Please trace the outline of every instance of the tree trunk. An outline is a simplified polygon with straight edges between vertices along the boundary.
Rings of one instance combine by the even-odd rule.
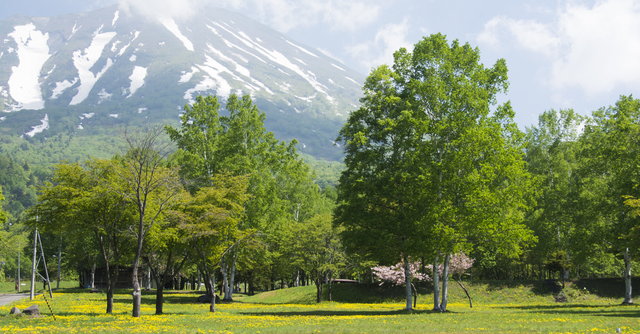
[[[156,315],[160,315],[163,314],[163,291],[164,287],[163,284],[159,284],[157,283],[163,283],[156,279],[156,283],[158,284],[158,285],[156,289]]]
[[[133,290],[132,294],[133,300],[132,317],[140,317],[141,307],[141,291],[139,281],[138,273],[140,257],[140,252],[142,244],[142,240],[139,241],[138,251],[134,259],[134,262],[132,270],[132,280]]]
[[[94,262],[91,269],[91,275],[90,288],[95,288],[95,275],[96,263]]]
[[[433,273],[434,295],[434,306],[433,310],[436,311],[440,311],[440,303],[439,296],[440,292],[439,281],[439,273],[438,269],[439,265],[439,255],[437,252],[434,259],[433,269]]]
[[[411,278],[411,274],[409,260],[408,255],[404,254],[403,253],[404,267],[405,275],[406,297],[406,307],[405,309],[410,311],[413,310],[412,305],[412,299]]]
[[[447,312],[448,287],[449,275],[449,267],[450,253],[446,253],[443,264],[442,285],[442,301],[440,306],[440,310],[443,312]]]
[[[330,273],[329,276],[329,280],[328,285],[329,289],[328,294],[328,301],[332,301],[332,288],[333,284],[332,273]]]
[[[233,295],[235,284],[235,274],[236,266],[237,252],[233,252],[232,259],[232,261],[230,269],[229,278],[228,293],[225,294],[225,300],[232,301],[233,299]]]
[[[317,290],[317,303],[321,303],[322,301],[322,286],[323,288],[322,279],[322,275],[320,274],[315,280],[315,282]]]
[[[414,294],[413,308],[415,309],[417,304],[417,299],[418,295],[417,290],[414,284],[412,283],[411,282],[411,286],[413,290]]]
[[[110,313],[109,314],[113,313],[113,307],[114,303],[113,300],[114,292],[119,273],[119,265],[115,263],[114,268],[114,272],[112,275],[108,274],[107,291],[107,308],[106,313]]]
[[[629,248],[626,248],[624,254],[625,269],[624,271],[625,291],[625,295],[624,300],[622,304],[626,305],[633,304],[632,297],[632,293],[631,270],[631,257],[629,252]]]
[[[221,295],[224,295],[223,300],[227,300],[228,296],[227,292],[228,290],[228,275],[226,263],[224,256],[221,260],[220,264],[220,268],[223,278],[221,290]]]
[[[209,297],[211,298],[210,311],[211,313],[215,313],[215,307],[216,303],[215,299],[216,299],[215,293],[214,293]],[[214,292],[215,292],[215,269],[212,276],[211,274],[211,281],[212,287],[211,291]]]

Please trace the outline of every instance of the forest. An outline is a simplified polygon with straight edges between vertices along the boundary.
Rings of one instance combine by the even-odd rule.
[[[186,282],[203,283],[214,311],[216,290],[228,301],[243,283],[249,293],[311,284],[316,286],[320,303],[323,289],[339,278],[370,282],[381,277],[384,265],[403,275],[397,284],[406,284],[407,309],[411,309],[412,283],[434,285],[434,309],[447,311],[447,283],[453,272],[472,280],[513,280],[624,277],[624,303],[632,304],[631,274],[637,266],[639,198],[640,101],[629,94],[585,117],[569,109],[543,111],[536,124],[521,130],[513,119],[515,112],[509,102],[497,104],[497,96],[508,92],[507,64],[502,58],[489,68],[480,63],[480,50],[436,34],[419,41],[411,52],[401,49],[394,54],[394,65],[374,68],[364,84],[360,109],[351,112],[336,141],[344,148],[343,163],[328,163],[298,154],[295,141],[282,142],[265,129],[265,116],[248,96],[227,96],[224,116],[217,96],[200,96],[184,110],[179,127],[168,126],[123,129],[118,138],[101,137],[102,145],[122,145],[120,152],[112,156],[93,156],[74,149],[72,136],[59,135],[42,143],[1,137],[0,154],[2,279],[16,279],[18,251],[22,253],[21,277],[28,277],[36,226],[49,262],[60,251],[61,277],[91,287],[97,284],[83,273],[106,272],[107,312],[113,309],[113,292],[124,268],[133,289],[133,316],[140,316],[140,291],[153,282],[157,292],[156,314],[163,313],[163,288],[182,288]],[[50,266],[51,277],[56,277],[55,266]]]

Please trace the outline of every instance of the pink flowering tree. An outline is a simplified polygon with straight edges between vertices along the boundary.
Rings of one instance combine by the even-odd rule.
[[[475,260],[468,257],[464,252],[461,251],[452,255],[450,259],[449,266],[449,272],[455,280],[465,292],[469,300],[470,306],[472,309],[472,303],[471,298],[468,291],[461,281],[461,278],[465,271],[471,268]],[[440,263],[438,270],[439,275],[442,275],[444,270],[444,265]],[[429,265],[425,267],[433,271],[433,265]]]
[[[392,266],[377,266],[372,268],[372,270],[377,279],[381,281],[380,286],[387,282],[388,282],[394,285],[399,285],[406,284],[405,271],[405,267],[403,262],[400,262]],[[410,278],[420,281],[431,280],[431,278],[426,274],[420,272],[420,262],[418,261],[413,262],[409,261]],[[414,296],[414,308],[416,307],[417,299],[417,291],[413,282],[410,282]]]

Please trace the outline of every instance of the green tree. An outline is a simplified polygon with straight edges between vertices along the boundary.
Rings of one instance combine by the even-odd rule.
[[[120,186],[116,181],[114,170],[118,162],[111,160],[93,160],[86,162],[86,169],[76,163],[72,164],[64,163],[56,166],[52,184],[48,182],[41,189],[37,205],[30,209],[31,225],[38,225],[43,233],[54,233],[56,242],[59,236],[64,235],[66,254],[65,259],[69,262],[75,262],[77,267],[84,269],[83,263],[88,257],[94,270],[96,262],[95,256],[101,254],[107,277],[107,313],[113,313],[113,295],[119,272],[119,268],[132,254],[134,243],[134,236],[128,233],[128,228],[135,215],[133,208],[129,206],[125,197],[111,190]],[[34,219],[37,214],[38,220]]]
[[[6,223],[7,219],[7,214],[3,211],[1,206],[3,203],[5,199],[2,192],[2,188],[0,185],[0,224],[2,224]]]
[[[322,302],[323,285],[329,280],[345,266],[345,257],[341,249],[339,234],[339,229],[331,225],[332,217],[330,213],[326,213],[315,215],[305,223],[295,224],[293,228],[293,234],[297,236],[293,241],[292,249],[294,256],[294,263],[307,273],[316,285],[317,295],[316,299],[318,303]]]
[[[163,294],[165,285],[173,280],[178,275],[193,256],[193,248],[195,241],[188,227],[188,216],[184,213],[188,195],[184,194],[185,195],[164,211],[161,218],[149,229],[143,250],[142,258],[147,265],[156,283],[156,315],[163,314],[163,305],[164,301]]]
[[[403,49],[395,53],[393,71],[385,65],[374,69],[365,82],[361,108],[351,114],[338,139],[345,144],[345,166],[340,181],[336,224],[344,226],[343,241],[351,251],[358,251],[386,264],[397,263],[400,256],[405,264],[406,294],[406,309],[412,309],[411,300],[409,257],[434,254],[434,268],[439,267],[440,254],[445,254],[444,259],[442,303],[439,302],[438,275],[434,273],[434,309],[445,311],[447,302],[449,254],[471,246],[472,242],[493,243],[504,253],[515,256],[521,251],[520,243],[532,237],[522,222],[522,211],[528,208],[530,193],[530,178],[524,167],[521,150],[523,136],[513,121],[513,112],[508,102],[491,110],[496,103],[496,96],[507,89],[507,70],[504,60],[498,60],[492,68],[485,68],[480,62],[479,50],[453,41],[450,46],[443,35],[437,34],[426,37],[415,45],[412,54]]]
[[[194,239],[193,249],[196,254],[206,278],[204,283],[208,294],[211,299],[210,311],[215,312],[215,285],[213,281],[215,270],[220,266],[222,258],[240,242],[251,236],[255,231],[246,229],[240,230],[239,225],[244,215],[244,205],[249,197],[247,193],[247,176],[234,176],[227,174],[216,174],[212,180],[212,187],[202,187],[187,203],[183,209],[186,215],[187,229]]]
[[[218,114],[220,106],[216,96],[210,96],[204,97],[200,94],[192,106],[185,105],[184,112],[181,117],[181,129],[177,129],[165,124],[165,130],[181,151],[177,159],[180,166],[189,166],[180,170],[183,175],[195,184],[190,187],[192,191],[202,186],[210,185],[211,179],[220,169],[221,160],[218,153],[220,137],[222,128]]]
[[[227,98],[226,108],[230,116],[218,117],[219,104],[216,97],[198,98],[192,107],[187,106],[182,117],[182,125],[179,130],[166,126],[166,131],[184,153],[179,160],[184,174],[202,180],[216,174],[228,172],[236,176],[248,176],[248,191],[251,196],[244,205],[245,209],[244,216],[239,225],[239,229],[260,230],[265,239],[274,236],[274,231],[281,231],[279,227],[289,219],[289,206],[282,187],[278,187],[280,181],[300,166],[295,148],[296,141],[286,144],[274,138],[273,133],[267,132],[264,126],[265,114],[256,107],[249,95],[238,98],[234,93]],[[232,298],[232,287],[234,283],[239,248],[234,248],[221,259],[221,268],[226,301]]]
[[[29,164],[25,163],[21,164],[8,156],[4,155],[0,155],[0,170],[3,170],[0,174],[0,185],[2,187],[5,200],[2,204],[1,210],[7,214],[7,218],[10,222],[15,223],[22,218],[23,211],[36,203],[37,194],[36,193],[36,187],[39,183],[37,179],[31,171]]]
[[[625,267],[623,273],[625,284],[625,294],[623,304],[632,304],[631,267],[633,258],[637,251],[640,240],[637,227],[639,218],[634,216],[633,199],[640,198],[640,172],[637,168],[640,164],[640,144],[638,140],[640,133],[640,101],[630,96],[621,96],[614,106],[599,109],[593,113],[593,120],[586,125],[581,140],[582,149],[581,155],[585,161],[581,172],[585,189],[590,192],[583,191],[583,198],[586,202],[585,206],[593,208],[590,219],[583,221],[601,242],[624,259]],[[628,205],[623,205],[626,199]]]
[[[170,143],[163,143],[161,136],[163,132],[162,128],[156,127],[147,130],[146,132],[135,134],[125,131],[124,136],[127,151],[120,160],[119,168],[114,169],[116,186],[110,187],[113,192],[125,198],[136,210],[136,223],[129,228],[136,236],[136,244],[132,267],[133,303],[132,317],[140,317],[141,290],[138,276],[144,240],[148,232],[162,215],[162,213],[176,201],[183,188],[179,175],[179,168],[167,165],[166,159],[170,151]]]
[[[540,192],[540,196],[534,209],[527,218],[530,227],[538,237],[539,242],[532,250],[536,262],[541,263],[561,253],[566,257],[566,261],[571,262],[572,254],[584,259],[584,253],[589,250],[581,246],[585,239],[581,237],[576,213],[580,211],[578,207],[579,202],[578,187],[579,179],[577,154],[579,149],[578,134],[580,127],[586,118],[577,114],[572,109],[563,109],[558,111],[553,110],[547,111],[540,115],[538,125],[527,129],[526,161],[529,172],[538,178]],[[568,272],[563,272],[563,277],[568,278]]]

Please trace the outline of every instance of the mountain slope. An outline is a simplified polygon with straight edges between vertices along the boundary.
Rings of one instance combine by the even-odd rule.
[[[17,15],[0,21],[0,97],[1,101],[0,133],[30,137],[51,136],[61,131],[81,135],[99,132],[114,125],[139,125],[149,123],[176,123],[185,103],[191,103],[198,94],[215,94],[224,98],[232,93],[251,94],[260,109],[267,113],[266,127],[282,140],[298,138],[300,151],[322,158],[339,159],[341,152],[332,142],[349,112],[357,108],[364,77],[336,61],[273,30],[244,16],[221,9],[209,8],[188,20],[178,21],[168,18],[132,15],[112,7],[82,14],[71,14],[48,18],[33,18]]]

